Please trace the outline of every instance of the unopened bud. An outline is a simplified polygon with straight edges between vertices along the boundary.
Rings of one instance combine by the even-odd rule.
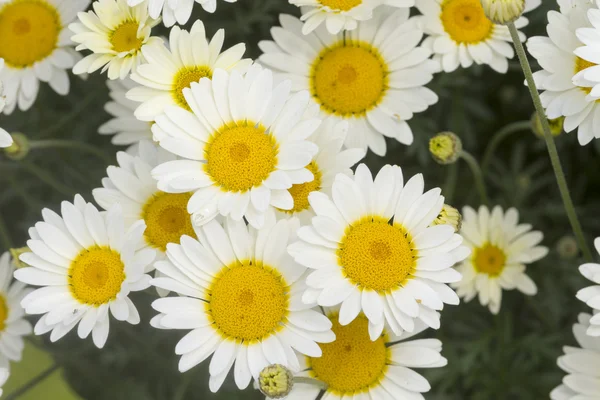
[[[568,235],[563,237],[557,242],[556,247],[557,252],[561,258],[566,260],[573,259],[578,256],[579,250],[576,240],[573,236]]]
[[[558,136],[562,133],[563,129],[564,121],[564,117],[560,117],[555,119],[548,119],[549,125],[552,136]],[[537,113],[534,113],[531,118],[531,128],[534,134],[542,139],[544,136],[543,128],[541,122],[541,121]]]
[[[30,146],[28,138],[24,134],[20,133],[13,133],[11,134],[13,141],[12,145],[3,149],[2,149],[7,158],[18,161],[26,157],[30,150]]]
[[[506,25],[517,20],[523,13],[525,6],[525,0],[481,0],[482,7],[487,18],[496,24]]]
[[[462,151],[462,142],[458,136],[451,132],[442,132],[431,138],[429,144],[429,149],[432,156],[435,161],[441,164],[451,164],[457,161]]]
[[[458,210],[450,205],[444,204],[440,213],[434,221],[432,222],[432,226],[437,225],[444,225],[444,224],[453,226],[456,233],[460,230],[462,223],[462,216]]]
[[[285,397],[291,392],[294,381],[294,377],[291,371],[283,365],[278,364],[274,364],[264,368],[259,375],[258,384],[259,389],[267,398],[277,399]]]

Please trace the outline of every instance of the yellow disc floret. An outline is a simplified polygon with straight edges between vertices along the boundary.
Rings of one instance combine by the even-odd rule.
[[[338,395],[347,395],[350,399],[352,394],[365,392],[377,385],[382,379],[387,369],[387,365],[391,356],[389,350],[386,346],[386,339],[385,334],[372,342],[369,336],[367,318],[361,314],[356,319],[346,326],[341,326],[336,315],[328,316],[333,324],[332,329],[336,336],[336,340],[330,343],[320,344],[323,355],[319,358],[309,358],[309,366],[313,369],[309,372],[317,379],[324,382],[328,385],[328,391]]]
[[[322,174],[314,161],[305,167],[312,172],[314,177],[313,181],[300,184],[293,184],[291,188],[288,190],[292,196],[295,204],[291,210],[279,210],[291,214],[309,209],[310,205],[308,199],[308,195],[312,192],[321,190],[322,178]]]
[[[578,57],[576,57],[574,74],[576,74],[586,69],[598,65],[596,64],[588,61],[582,58]],[[587,94],[591,93],[592,87],[580,87],[580,91],[581,90]]]
[[[110,42],[113,46],[113,50],[119,53],[133,51],[131,50],[139,51],[143,43],[143,38],[138,38],[137,33],[138,35],[139,22],[130,20],[127,20],[119,25],[110,35]]]
[[[276,332],[282,327],[287,315],[289,300],[288,286],[281,275],[276,271],[266,266],[252,262],[246,261],[242,263],[235,263],[222,271],[220,275],[216,277],[210,288],[210,295],[206,307],[208,313],[214,321],[215,327],[222,336],[239,342],[256,341],[267,337]]]
[[[117,295],[121,291],[121,286],[126,277],[122,260],[119,253],[107,247],[95,246],[84,250],[73,260],[69,269],[69,284],[70,290],[74,297],[81,303],[96,306],[115,300]]]
[[[222,190],[234,192],[245,192],[256,186],[260,185],[274,171],[277,164],[278,145],[274,137],[266,132],[265,128],[248,122],[242,122],[232,126],[226,126],[215,132],[205,147],[205,158],[207,162],[204,166],[206,172]]]
[[[9,313],[9,310],[6,299],[4,295],[0,294],[0,332],[3,332],[6,327],[6,321],[8,317]]]
[[[417,253],[411,243],[412,239],[401,225],[390,225],[384,217],[366,217],[354,223],[348,227],[337,251],[338,261],[345,275],[355,284],[362,288],[378,291],[392,291],[401,286],[415,270],[415,261]]]
[[[481,248],[476,248],[473,254],[473,263],[475,268],[478,272],[487,274],[493,277],[500,275],[505,266],[506,260],[506,255],[504,251],[498,247],[489,243],[485,243]]]
[[[494,30],[494,24],[486,17],[482,6],[479,0],[444,0],[441,4],[441,21],[444,29],[451,39],[457,43],[472,44],[477,44],[491,37]]]
[[[388,69],[378,50],[367,43],[344,41],[324,50],[313,63],[311,75],[311,93],[323,110],[329,113],[343,116],[362,115],[379,104],[388,88]]]
[[[191,110],[183,94],[183,89],[189,88],[192,82],[199,82],[202,77],[212,78],[212,70],[207,66],[194,66],[192,67],[182,67],[176,74],[172,86],[172,95],[177,105],[190,111]]]
[[[179,244],[181,236],[186,235],[196,238],[189,213],[187,211],[187,204],[191,196],[191,193],[174,194],[170,193],[158,192],[150,198],[146,204],[144,205],[141,218],[145,221],[147,227],[144,234],[147,243],[151,246],[165,251],[168,243],[174,243]]]
[[[43,0],[15,0],[4,4],[0,3],[0,58],[4,59],[7,65],[16,68],[23,68],[32,66],[33,64],[46,58],[53,52],[57,45],[60,32],[62,28],[60,16],[55,6]]]
[[[320,4],[333,10],[349,11],[349,10],[362,4],[362,0],[317,0]]]

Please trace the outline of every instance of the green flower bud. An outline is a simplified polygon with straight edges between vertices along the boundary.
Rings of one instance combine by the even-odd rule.
[[[459,137],[451,132],[441,132],[432,138],[429,143],[429,149],[432,156],[435,161],[441,164],[451,164],[457,161],[462,150],[462,143]]]

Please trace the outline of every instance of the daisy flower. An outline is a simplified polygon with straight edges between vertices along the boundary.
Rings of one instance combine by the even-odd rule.
[[[301,23],[297,18],[287,15],[280,16],[281,27],[274,27],[271,31],[274,41],[261,41],[259,45],[263,53],[258,60],[278,72],[281,79],[292,79],[294,91],[309,90],[314,103],[319,105],[323,119],[346,120],[350,125],[345,144],[347,148],[369,148],[378,155],[384,155],[386,151],[385,135],[409,146],[413,140],[413,134],[407,122],[415,113],[423,111],[439,99],[435,93],[423,86],[431,80],[438,64],[429,59],[431,51],[419,46],[423,33],[417,18],[409,18],[409,9],[394,9],[380,5],[370,21],[359,22],[356,30],[334,35],[329,34],[320,28],[308,35],[303,36]]]
[[[580,75],[584,82],[589,83],[592,88],[590,92],[590,99],[596,100],[600,98],[600,67],[597,66],[600,64],[600,58],[595,54],[600,44],[600,9],[600,0],[588,2],[588,7],[592,7],[587,12],[587,27],[581,27],[576,30],[576,35],[582,46],[574,50],[574,54],[580,58],[580,63],[585,67]],[[577,81],[577,77],[573,79]],[[582,86],[589,86],[587,85],[579,85]]]
[[[136,83],[127,78],[123,80],[107,80],[107,84],[111,101],[107,102],[104,108],[113,118],[100,126],[98,132],[102,135],[113,135],[111,141],[114,145],[133,145],[143,140],[152,139],[151,123],[138,120],[133,113],[139,104],[126,98],[126,93],[137,85]]]
[[[242,222],[227,218],[223,226],[214,219],[199,229],[199,241],[186,236],[182,237],[180,245],[169,244],[167,248],[168,260],[156,262],[155,267],[168,277],[152,279],[152,285],[176,292],[181,296],[155,300],[152,305],[160,313],[150,321],[153,326],[162,329],[180,329],[191,330],[176,346],[175,353],[182,356],[179,363],[179,371],[184,372],[205,360],[212,354],[209,370],[210,376],[209,387],[214,393],[218,390],[235,362],[234,377],[237,387],[244,390],[253,378],[257,379],[262,369],[271,364],[280,364],[294,370],[300,369],[297,353],[319,358],[322,353],[317,343],[326,343],[335,340],[329,319],[302,302],[305,268],[295,263],[285,250],[289,241],[294,239],[298,220],[281,220],[275,224],[271,217],[259,231]]]
[[[600,275],[598,274],[600,271],[600,264],[594,263],[587,263],[580,266],[579,270],[584,277],[595,283],[595,285],[587,287],[578,291],[577,296],[578,299],[584,302],[589,306],[594,309],[594,317],[591,318],[587,332],[588,335],[593,336],[600,336],[600,314],[596,314],[600,308]],[[600,253],[600,238],[596,238],[594,244],[597,252]]]
[[[0,369],[9,368],[9,361],[17,362],[21,360],[24,343],[23,336],[31,334],[32,330],[31,324],[24,317],[24,311],[20,303],[24,296],[26,296],[32,290],[26,288],[24,284],[20,282],[13,282],[13,275],[14,267],[10,259],[9,253],[5,252],[0,258]]]
[[[166,27],[171,27],[176,23],[183,25],[187,23],[192,13],[194,2],[194,0],[128,0],[128,4],[133,7],[143,3],[144,6],[148,8],[149,15],[154,19],[158,19],[162,13],[163,22]],[[206,12],[213,13],[216,11],[217,0],[195,0],[195,2],[199,3]],[[223,0],[232,4],[238,0]]]
[[[457,294],[469,303],[477,294],[481,304],[488,307],[493,314],[498,314],[501,305],[502,291],[516,289],[527,295],[534,295],[538,292],[535,283],[525,274],[526,264],[532,263],[546,256],[548,248],[537,245],[543,240],[543,234],[538,231],[531,231],[531,224],[518,224],[518,213],[516,209],[510,208],[504,212],[500,206],[494,207],[491,213],[487,207],[481,206],[478,212],[468,206],[463,208],[463,219],[460,233],[465,240],[465,245],[471,249],[471,256],[456,268],[463,276],[461,281],[453,285],[457,290]]]
[[[213,71],[217,68],[228,70],[236,69],[243,73],[251,63],[251,59],[241,59],[246,48],[243,43],[237,44],[221,53],[224,39],[224,30],[220,29],[209,42],[206,38],[204,24],[198,20],[194,24],[189,32],[176,26],[171,29],[169,41],[170,51],[161,42],[151,46],[146,46],[141,50],[148,63],[142,65],[131,75],[132,79],[143,86],[132,89],[127,94],[128,98],[137,102],[142,102],[135,112],[135,116],[142,121],[151,121],[163,112],[168,105],[176,105],[191,111],[183,95],[183,89],[188,88],[192,82],[198,82],[202,77],[212,78]]]
[[[4,129],[0,127],[0,148],[8,147],[13,143],[12,136]],[[0,113],[2,113],[6,103],[5,97],[3,91],[3,84],[0,79]],[[0,58],[0,76],[1,78],[1,73],[4,66],[4,60]]]
[[[368,333],[368,319],[362,313],[348,325],[343,326],[338,322],[340,310],[327,310],[326,314],[332,323],[332,329],[336,337],[335,342],[320,344],[323,354],[320,358],[302,357],[302,371],[295,376],[309,377],[319,380],[328,385],[322,397],[323,390],[314,385],[296,383],[286,400],[314,400],[324,398],[330,400],[355,399],[423,399],[421,394],[430,390],[430,385],[426,379],[411,368],[433,368],[446,366],[447,360],[441,355],[442,343],[436,339],[406,340],[426,329],[426,325],[418,324],[413,332],[397,336],[390,330],[386,328],[376,340],[372,341]]]
[[[306,35],[313,31],[324,22],[328,32],[335,35],[344,30],[352,30],[357,28],[358,22],[371,19],[373,10],[378,4],[375,0],[289,0],[290,4],[302,7],[302,14],[301,21],[305,21],[301,32]],[[407,0],[407,7],[414,6],[414,0]]]
[[[429,36],[422,44],[432,51],[435,59],[439,64],[444,72],[452,72],[459,67],[466,68],[470,67],[473,63],[481,65],[486,64],[499,73],[506,73],[508,69],[508,59],[513,58],[514,54],[511,37],[507,26],[493,23],[486,17],[480,0],[416,0],[416,7],[423,15],[425,31]],[[527,0],[524,12],[528,12],[537,7],[541,4],[541,0]],[[522,28],[528,24],[527,18],[521,17],[514,22],[517,28]],[[518,32],[522,41],[526,40],[525,34]]]
[[[342,173],[349,176],[353,174],[351,168],[365,156],[365,150],[358,148],[341,150],[348,130],[348,125],[346,121],[332,123],[325,123],[308,139],[318,145],[319,151],[307,167],[314,177],[312,181],[300,184],[295,184],[288,190],[292,196],[294,203],[293,209],[287,210],[275,209],[279,218],[288,218],[292,216],[298,218],[302,224],[308,224],[315,213],[310,207],[308,199],[309,194],[313,192],[321,192],[330,195],[333,182],[336,175]]]
[[[316,214],[310,225],[301,227],[298,231],[299,240],[288,247],[288,251],[298,263],[314,270],[306,279],[308,287],[302,299],[309,303],[314,302],[321,306],[334,306],[341,304],[339,323],[346,326],[363,311],[369,320],[369,333],[374,340],[381,335],[386,322],[396,335],[414,331],[415,319],[420,319],[427,325],[436,329],[440,326],[438,310],[442,309],[444,304],[458,304],[459,298],[445,283],[460,281],[460,274],[451,268],[456,262],[461,261],[470,253],[462,244],[462,239],[450,225],[429,226],[441,211],[444,200],[439,187],[423,193],[424,183],[421,173],[404,183],[401,167],[386,165],[373,180],[369,168],[360,163],[353,178],[338,173],[333,184],[331,200],[326,194],[316,192],[309,194],[309,202]]]
[[[309,101],[309,95],[306,91],[290,96],[290,81],[285,81],[274,87],[271,71],[254,64],[244,77],[237,71],[228,72],[218,69],[214,71],[212,80],[205,78],[183,90],[184,97],[192,112],[176,106],[167,107],[164,114],[157,117],[153,129],[154,137],[162,147],[185,159],[167,162],[155,168],[153,174],[162,190],[169,192],[195,192],[188,204],[188,210],[199,224],[207,222],[219,214],[241,220],[244,216],[253,227],[261,227],[270,206],[289,211],[294,207],[292,195],[287,191],[292,185],[314,180],[314,175],[306,168],[319,150],[315,144],[305,140],[319,127],[320,119],[301,119]]]
[[[20,302],[28,314],[44,314],[33,328],[36,336],[51,331],[50,340],[54,343],[78,325],[77,332],[82,339],[92,334],[94,344],[100,349],[105,345],[109,331],[109,311],[116,320],[137,324],[140,320],[137,309],[128,296],[131,291],[145,290],[149,285],[150,277],[143,272],[154,259],[154,251],[147,249],[136,251],[138,244],[143,238],[145,226],[142,220],[125,230],[123,213],[118,205],[101,214],[91,203],[87,203],[77,194],[74,204],[64,201],[61,206],[61,216],[47,208],[42,211],[43,220],[28,231],[31,238],[26,244],[32,251],[20,255],[20,260],[31,266],[15,270],[14,277],[24,283],[41,287],[28,295]]]
[[[124,79],[131,71],[135,71],[137,67],[144,59],[141,49],[146,45],[154,43],[161,43],[162,39],[155,37],[151,37],[151,29],[160,21],[149,17],[147,8],[143,5],[129,7],[126,0],[98,0],[93,3],[93,11],[83,12],[78,13],[79,22],[71,23],[68,28],[75,34],[70,38],[78,44],[77,50],[90,50],[93,54],[88,55],[76,64],[72,69],[75,74],[91,73],[101,68],[103,72],[108,71],[109,79]]]
[[[550,397],[553,400],[589,400],[598,398],[600,391],[600,373],[595,366],[598,359],[600,359],[600,338],[588,336],[586,332],[591,327],[590,320],[592,316],[588,314],[583,313],[579,314],[578,323],[573,324],[573,333],[580,347],[565,346],[563,350],[565,354],[559,357],[557,361],[558,366],[568,374],[563,379],[562,384],[557,387],[551,392]]]
[[[0,80],[5,84],[6,106],[3,113],[11,114],[18,104],[19,110],[26,111],[31,107],[37,97],[40,81],[47,82],[56,93],[64,96],[69,92],[70,84],[67,70],[73,67],[80,57],[71,47],[67,25],[75,19],[77,13],[86,9],[91,1],[87,0],[5,0],[0,2],[0,59],[4,59],[4,67],[0,73]]]
[[[592,94],[592,82],[586,80],[584,76],[593,64],[575,54],[576,50],[582,45],[576,34],[577,29],[591,25],[586,15],[592,4],[588,0],[568,0],[561,3],[560,12],[552,10],[548,12],[548,20],[547,31],[550,36],[540,36],[531,38],[527,44],[528,51],[539,63],[543,69],[534,73],[535,82],[539,89],[544,91],[541,95],[542,104],[546,109],[547,117],[553,119],[564,116],[564,131],[570,132],[577,128],[578,141],[582,145],[588,144],[593,138],[600,138],[600,125],[594,123],[594,118],[600,118],[600,109],[596,100],[600,98]]]

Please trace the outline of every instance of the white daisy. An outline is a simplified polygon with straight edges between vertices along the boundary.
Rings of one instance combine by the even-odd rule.
[[[587,25],[576,30],[576,35],[582,46],[573,51],[580,59],[582,64],[587,68],[579,75],[586,84],[579,86],[591,86],[590,99],[596,100],[600,99],[600,67],[597,66],[600,64],[600,57],[596,54],[600,45],[600,9],[600,0],[588,1],[588,8],[591,7],[587,12]],[[574,80],[577,81],[577,76]]]
[[[243,73],[251,63],[251,59],[241,59],[246,48],[243,43],[237,44],[221,53],[224,39],[224,30],[220,29],[209,42],[206,38],[204,24],[199,19],[194,24],[189,32],[176,26],[171,29],[169,41],[170,51],[161,43],[143,47],[142,52],[148,63],[142,65],[131,75],[132,79],[143,86],[132,89],[127,94],[128,98],[137,102],[142,102],[134,113],[137,118],[144,121],[151,121],[163,112],[168,105],[177,105],[191,111],[183,95],[183,89],[188,88],[192,82],[197,82],[204,77],[211,78],[214,70],[218,68],[228,70],[237,70]]]
[[[600,264],[594,263],[587,263],[580,266],[579,270],[583,276],[595,283],[595,285],[587,287],[578,291],[577,296],[578,299],[584,302],[593,309],[595,314],[590,321],[590,326],[587,331],[587,334],[591,336],[600,336],[600,314],[596,314],[600,308]],[[594,244],[597,252],[600,254],[600,238],[596,238]]]
[[[303,369],[297,376],[315,378],[328,385],[323,397],[319,397],[323,391],[317,386],[297,382],[285,400],[313,400],[320,398],[331,400],[353,399],[423,399],[421,394],[430,390],[430,386],[426,378],[411,369],[414,368],[434,368],[446,366],[447,360],[441,355],[442,343],[436,339],[406,340],[426,329],[426,325],[420,323],[412,333],[405,333],[397,337],[387,327],[377,339],[371,342],[368,332],[368,319],[362,314],[349,324],[343,327],[338,321],[339,311],[328,310],[326,315],[332,323],[332,329],[336,337],[336,341],[320,345],[323,353],[320,358],[303,357],[301,361]]]
[[[591,94],[593,83],[585,80],[584,76],[593,64],[577,56],[574,51],[583,43],[576,37],[576,32],[579,28],[590,26],[587,13],[593,3],[586,0],[562,0],[560,12],[552,10],[548,12],[548,22],[547,29],[549,37],[544,36],[532,37],[527,44],[527,48],[530,54],[535,57],[543,69],[534,73],[535,82],[539,89],[544,91],[541,95],[542,104],[546,109],[547,116],[552,119],[564,116],[564,130],[569,133],[578,127],[578,140],[581,145],[587,144],[594,138],[600,138],[600,125],[593,122],[600,117],[600,109],[596,100],[600,98]]]
[[[105,345],[109,331],[109,310],[116,320],[137,324],[140,320],[137,309],[127,295],[132,291],[145,290],[149,285],[150,277],[143,272],[154,259],[154,251],[147,249],[136,251],[143,237],[145,226],[142,220],[125,230],[123,213],[118,205],[101,214],[91,203],[87,203],[77,194],[74,204],[64,201],[61,206],[61,216],[47,208],[42,211],[43,221],[37,223],[29,231],[31,239],[26,243],[32,252],[20,255],[20,260],[32,267],[16,269],[14,277],[25,283],[42,287],[28,295],[20,302],[28,314],[44,314],[34,327],[34,333],[39,335],[52,331],[49,339],[53,342],[64,336],[78,324],[77,332],[80,338],[85,338],[91,333],[95,345],[100,349]]]
[[[275,209],[277,214],[278,218],[288,218],[292,216],[298,218],[302,224],[308,224],[315,213],[310,207],[308,199],[309,194],[313,192],[321,192],[330,195],[335,176],[340,172],[351,177],[352,173],[351,168],[365,156],[365,150],[357,148],[342,150],[348,129],[348,123],[344,121],[338,122],[328,121],[320,125],[319,130],[308,139],[318,145],[319,151],[307,167],[314,177],[312,181],[300,184],[294,184],[289,190],[295,204],[291,210],[283,210]]]
[[[496,71],[502,73],[506,73],[508,69],[508,59],[513,58],[514,54],[511,37],[507,26],[493,23],[486,17],[480,0],[416,0],[416,6],[423,15],[425,31],[429,36],[422,44],[432,51],[442,70],[446,72],[452,72],[459,67],[468,68],[474,63],[481,65],[486,64]],[[537,7],[541,4],[541,0],[527,0],[524,12],[528,12]],[[522,28],[528,24],[527,18],[521,17],[514,22],[517,28]],[[525,34],[518,32],[522,41],[526,40]]]
[[[191,330],[176,346],[175,353],[181,355],[179,370],[185,372],[213,354],[209,369],[210,376],[209,387],[214,392],[219,389],[235,361],[234,378],[238,388],[245,389],[252,378],[256,379],[263,368],[271,364],[280,364],[297,371],[300,367],[296,352],[318,358],[322,353],[317,343],[331,342],[336,338],[331,331],[331,321],[302,301],[305,268],[297,264],[286,252],[287,243],[295,238],[297,220],[281,220],[275,224],[271,217],[259,231],[242,222],[228,218],[223,226],[214,219],[199,230],[199,241],[183,236],[180,245],[169,244],[167,248],[168,261],[159,261],[154,266],[168,277],[152,279],[152,285],[176,292],[181,296],[156,300],[152,305],[160,314],[152,319],[151,324],[159,329],[182,329]]]
[[[597,366],[600,361],[600,338],[588,336],[586,332],[590,327],[590,321],[591,315],[583,313],[579,314],[578,323],[573,324],[573,333],[580,347],[565,346],[563,350],[565,354],[559,357],[557,361],[558,366],[568,374],[563,379],[562,384],[557,387],[551,392],[550,397],[553,400],[596,400],[600,394],[600,373]]]
[[[343,174],[337,174],[332,187],[332,199],[322,193],[314,192],[309,195],[309,203],[317,215],[312,220],[312,225],[301,227],[297,233],[301,240],[289,246],[288,250],[298,263],[315,270],[307,278],[308,289],[302,298],[308,302],[316,302],[323,307],[341,304],[339,320],[342,325],[350,323],[362,310],[369,320],[369,332],[373,340],[380,335],[386,322],[397,335],[414,330],[415,319],[420,319],[427,325],[436,329],[440,326],[438,310],[442,310],[444,304],[458,304],[459,298],[445,283],[460,281],[460,275],[451,267],[469,255],[468,249],[461,245],[462,239],[449,224],[429,227],[442,208],[444,200],[439,187],[423,193],[424,183],[421,173],[404,183],[401,167],[385,165],[374,180],[365,164],[359,164],[354,179]]]
[[[336,34],[343,30],[354,30],[358,25],[357,21],[363,21],[371,19],[374,8],[378,5],[378,0],[289,0],[290,4],[302,7],[302,14],[301,21],[305,21],[301,33],[308,34],[317,28],[324,22],[329,33]],[[414,6],[414,0],[407,0],[407,7]]]
[[[166,27],[170,27],[176,23],[183,25],[187,23],[191,15],[194,4],[194,0],[128,0],[128,4],[133,7],[143,3],[148,9],[150,16],[155,19],[159,18],[162,12],[163,21]],[[216,9],[217,0],[195,0],[195,2],[200,4],[204,10],[210,13],[214,13]],[[238,0],[223,0],[232,4]]]
[[[135,72],[137,67],[144,59],[141,50],[145,45],[163,42],[160,38],[151,36],[151,29],[160,21],[151,18],[145,5],[129,7],[126,0],[98,0],[93,3],[93,11],[83,12],[78,13],[79,22],[71,23],[68,28],[75,34],[70,38],[78,44],[77,50],[90,50],[93,54],[88,55],[74,66],[73,70],[74,74],[92,73],[101,68],[103,73],[108,70],[109,79],[124,79],[131,71]]]
[[[13,143],[12,136],[4,129],[0,126],[0,148],[8,147]],[[3,84],[0,79],[0,113],[2,113],[6,103],[5,97],[3,91]],[[0,58],[0,76],[1,78],[1,73],[4,66],[4,60]]]
[[[13,282],[13,275],[14,267],[10,259],[9,253],[5,252],[0,258],[0,369],[9,368],[9,361],[17,362],[21,360],[24,343],[23,336],[31,334],[32,330],[31,324],[24,317],[24,311],[20,303],[24,296],[31,292],[31,289],[26,289],[25,283],[17,282]]]
[[[184,159],[165,163],[153,169],[153,175],[159,182],[160,189],[169,192],[195,192],[188,204],[188,210],[199,224],[208,222],[218,214],[240,220],[244,216],[253,227],[261,227],[268,209],[272,207],[288,210],[293,209],[293,199],[288,190],[292,185],[313,180],[313,174],[306,168],[319,150],[315,144],[305,140],[319,127],[320,119],[301,119],[309,101],[309,94],[305,91],[290,96],[290,81],[285,81],[273,88],[273,78],[270,70],[253,65],[244,77],[237,71],[227,72],[220,69],[215,70],[212,79],[204,78],[182,91],[192,112],[176,106],[167,107],[164,114],[157,117],[153,128],[154,136],[162,147]]]
[[[152,139],[151,123],[138,120],[133,113],[139,104],[126,98],[126,93],[138,84],[127,78],[123,80],[107,80],[107,85],[110,91],[109,94],[112,100],[106,103],[105,107],[105,111],[114,117],[100,126],[98,132],[102,135],[114,135],[110,141],[115,145],[133,145],[143,140]]]
[[[264,53],[259,57],[260,62],[279,72],[280,78],[292,80],[294,91],[307,90],[311,92],[313,102],[319,105],[323,119],[346,120],[350,123],[345,145],[349,148],[369,148],[378,155],[384,155],[386,151],[385,136],[395,139],[404,144],[412,144],[413,134],[407,122],[415,113],[423,111],[439,100],[435,93],[423,86],[431,80],[438,64],[428,58],[432,52],[419,46],[423,33],[417,18],[409,18],[409,12],[407,8],[395,10],[387,6],[379,6],[370,21],[359,22],[357,29],[342,34],[332,35],[326,32],[323,27],[308,35],[302,35],[302,23],[294,17],[285,14],[280,17],[281,27],[274,27],[271,31],[274,41],[263,41],[258,44]]]
[[[478,212],[467,206],[463,208],[463,219],[460,233],[465,240],[465,245],[471,249],[471,256],[456,268],[463,276],[461,281],[453,285],[457,290],[457,294],[468,303],[478,294],[480,303],[484,306],[488,306],[492,313],[497,314],[501,306],[502,290],[508,290],[517,289],[526,295],[534,295],[538,292],[535,283],[525,274],[526,264],[532,263],[546,256],[548,249],[543,246],[538,246],[544,237],[541,231],[531,231],[532,226],[528,224],[518,224],[518,213],[516,209],[510,208],[504,212],[500,206],[494,207],[491,213],[487,207],[481,206]]]
[[[73,67],[80,57],[71,47],[70,32],[66,28],[69,23],[75,19],[77,12],[84,10],[89,6],[90,0],[5,0],[0,2],[0,58],[4,59],[5,67],[0,73],[0,80],[5,84],[6,106],[3,113],[8,114],[13,112],[17,105],[21,111],[29,110],[37,97],[40,81],[47,82],[56,93],[64,96],[69,92],[70,84],[67,70]]]

